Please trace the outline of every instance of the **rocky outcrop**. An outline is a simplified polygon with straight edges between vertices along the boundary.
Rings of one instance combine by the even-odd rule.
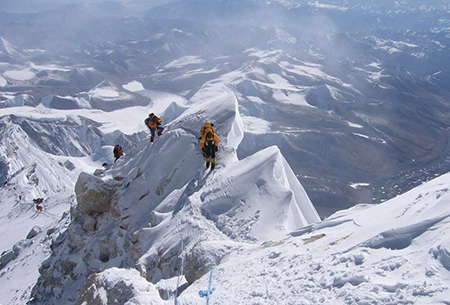
[[[197,280],[210,271],[211,267],[219,264],[223,257],[230,253],[232,251],[234,251],[236,246],[231,243],[221,243],[213,241],[206,241],[198,244],[191,250],[186,260],[185,267],[185,275],[186,281],[190,284],[194,283]]]
[[[8,250],[1,253],[0,260],[0,270],[2,269],[8,264],[12,261],[16,259],[26,248],[30,247],[33,243],[33,241],[28,239],[23,239],[16,243],[12,248],[12,250]]]
[[[65,232],[52,241],[53,256],[43,262],[39,270],[41,275],[31,294],[33,302],[29,304],[51,304],[54,298],[64,300],[63,303],[75,304],[79,292],[60,289],[75,282],[83,283],[89,275],[94,275],[117,263],[121,264],[121,258],[126,250],[123,231],[117,225],[118,208],[114,207],[117,200],[114,194],[120,182],[113,180],[108,183],[97,177],[82,172],[78,178],[75,188],[77,206],[71,208],[71,223]],[[86,304],[125,304],[123,303],[101,303],[102,299],[94,299]],[[95,236],[96,232],[102,233]]]
[[[153,285],[142,278],[136,270],[128,269],[111,268],[99,273],[93,274],[89,276],[84,284],[79,297],[75,304],[80,305],[84,304],[99,305],[139,304],[160,305],[164,303],[160,297],[157,289]]]
[[[110,185],[105,182],[101,179],[97,177],[92,176],[85,173],[81,173],[79,177],[75,186],[75,191],[78,203],[77,207],[84,213],[88,214],[97,213],[103,213],[110,212],[111,208],[111,202],[112,196],[114,192],[114,188]]]
[[[7,264],[16,258],[17,256],[14,252],[13,250],[7,250],[2,253],[0,257],[0,270],[4,268]]]
[[[30,231],[27,236],[26,238],[29,239],[31,239],[38,235],[38,234],[42,232],[42,228],[38,226],[34,226]]]

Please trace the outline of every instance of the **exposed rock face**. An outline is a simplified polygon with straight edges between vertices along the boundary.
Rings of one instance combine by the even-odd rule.
[[[31,239],[38,235],[38,234],[42,232],[42,228],[38,226],[34,226],[30,231],[27,236],[26,238],[29,239]]]
[[[58,96],[53,96],[49,104],[50,107],[56,109],[60,109],[64,110],[71,109],[77,109],[81,108],[76,101],[72,98],[65,98]]]
[[[127,270],[116,268],[110,268],[100,273],[92,274],[86,281],[75,304],[78,305],[86,304],[95,305],[110,305],[133,304],[141,304],[160,305],[164,303],[159,296],[158,290],[154,286],[143,279],[136,270]]]
[[[12,250],[8,250],[1,253],[0,260],[0,270],[2,269],[9,263],[13,260],[17,258],[26,248],[30,247],[33,243],[33,241],[29,239],[23,239],[16,243],[12,248]]]
[[[79,177],[75,186],[75,192],[77,197],[78,207],[81,211],[88,214],[93,213],[103,213],[110,212],[111,200],[114,192],[114,188],[106,183],[101,179],[87,174],[82,172]]]
[[[211,245],[215,242],[202,242],[195,247],[189,254],[186,261],[185,273],[185,277],[188,283],[191,284],[202,277],[204,275],[209,272],[212,266],[218,265],[222,258],[231,251],[232,247],[217,244],[214,246]]]
[[[13,250],[9,250],[3,252],[0,257],[0,270],[4,268],[10,261],[14,260],[17,256],[14,252]]]
[[[72,222],[64,233],[52,242],[53,255],[42,264],[39,270],[41,276],[33,289],[30,304],[53,304],[54,297],[66,304],[74,304],[79,295],[77,291],[65,290],[61,288],[76,282],[83,283],[89,275],[101,272],[110,266],[110,261],[124,255],[125,248],[123,232],[116,225],[116,217],[120,216],[112,203],[118,199],[114,197],[118,181],[107,183],[97,177],[82,173],[79,177],[75,187],[75,191],[78,204],[70,210]],[[104,298],[93,296],[87,304],[123,304],[126,302],[111,302],[102,303]],[[92,234],[97,231],[104,232],[96,236]],[[118,298],[111,296],[111,300]],[[96,277],[92,277],[93,282]],[[116,294],[121,295],[121,291]]]

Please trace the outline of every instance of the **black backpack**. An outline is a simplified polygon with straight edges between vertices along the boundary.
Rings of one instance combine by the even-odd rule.
[[[210,131],[208,131],[205,136],[205,144],[206,146],[210,146],[214,145],[214,137],[212,132]]]

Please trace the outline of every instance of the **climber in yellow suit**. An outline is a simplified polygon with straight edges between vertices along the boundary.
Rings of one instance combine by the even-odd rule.
[[[211,170],[214,170],[215,166],[215,154],[218,150],[219,140],[218,136],[215,133],[214,126],[208,120],[200,131],[200,146],[202,150],[203,155],[205,158],[206,164],[206,168],[210,168],[209,167],[211,163]]]

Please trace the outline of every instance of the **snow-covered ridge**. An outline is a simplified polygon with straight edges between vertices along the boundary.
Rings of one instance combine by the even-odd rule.
[[[49,277],[56,278],[65,286],[80,287],[88,275],[112,267],[135,268],[150,282],[154,283],[174,277],[174,270],[180,270],[182,257],[190,256],[186,264],[186,279],[191,284],[207,272],[208,266],[219,263],[227,254],[258,242],[285,237],[293,230],[319,220],[318,215],[301,185],[276,147],[269,148],[243,160],[238,160],[235,151],[243,136],[242,123],[237,106],[237,101],[233,94],[224,94],[216,99],[213,108],[209,102],[192,106],[166,127],[166,132],[152,144],[140,151],[134,158],[121,160],[109,173],[114,179],[103,182],[98,178],[82,175],[77,182],[78,209],[71,211],[74,220],[62,238],[63,242],[54,250],[54,254],[46,263],[37,286],[33,290],[34,299],[41,302],[59,298],[64,302],[74,302],[77,297],[76,291],[68,290],[45,292]],[[198,143],[199,129],[207,119],[214,123],[216,131],[221,140],[216,169],[212,172],[205,170]],[[96,192],[103,194],[101,198],[110,198],[100,205],[100,200],[89,208],[89,199]],[[74,267],[67,271],[62,262],[69,262]],[[67,253],[67,247],[76,248]],[[204,266],[198,267],[199,261]]]

